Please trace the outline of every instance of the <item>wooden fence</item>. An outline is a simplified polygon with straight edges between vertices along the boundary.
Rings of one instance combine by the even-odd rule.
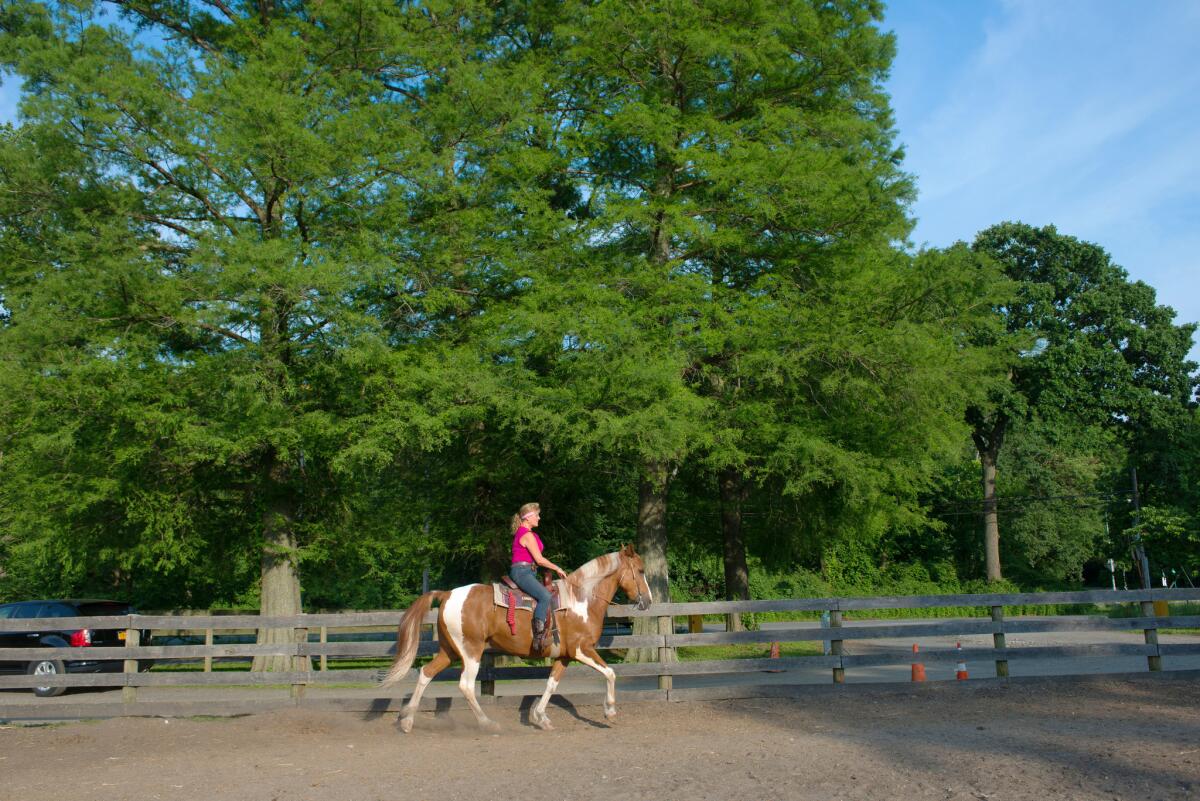
[[[601,649],[657,648],[659,662],[613,664],[618,677],[657,677],[657,688],[617,691],[624,700],[682,700],[796,693],[798,685],[766,674],[815,667],[829,670],[829,682],[841,685],[849,672],[868,667],[910,664],[912,652],[897,648],[869,654],[850,654],[847,642],[896,637],[912,643],[922,638],[991,634],[993,647],[921,649],[923,664],[969,659],[980,679],[979,662],[995,665],[987,672],[1004,679],[1013,660],[1077,657],[1144,657],[1147,671],[1163,671],[1165,659],[1200,655],[1200,644],[1160,644],[1157,631],[1164,628],[1200,628],[1200,615],[1164,616],[1168,602],[1200,601],[1200,589],[773,600],[659,604],[642,612],[631,606],[611,606],[609,618],[656,618],[658,633],[605,635],[598,644]],[[411,679],[385,694],[373,689],[380,669],[330,669],[330,661],[348,657],[384,659],[395,653],[394,633],[401,611],[276,616],[138,615],[103,617],[0,620],[0,634],[83,628],[125,630],[125,647],[0,648],[0,660],[122,660],[123,672],[45,676],[0,674],[0,719],[62,718],[137,715],[223,714],[286,704],[324,706],[380,712],[398,709],[412,685]],[[675,649],[753,643],[789,643],[827,641],[826,655],[678,661]],[[770,613],[825,613],[829,627],[815,627],[811,621],[740,631],[696,631],[696,626],[675,626],[697,616]],[[521,703],[529,695],[529,685],[505,685],[505,680],[545,678],[547,667],[503,667],[488,653],[479,676],[485,703]],[[1007,635],[1068,631],[1124,631],[1141,634],[1141,642],[1012,647]],[[1005,617],[1006,607],[1079,604],[1128,606],[1133,616],[1070,615],[1032,618]],[[288,657],[292,670],[280,672],[213,671],[213,660],[248,659],[262,654]],[[873,610],[969,608],[977,617],[946,619],[870,620]],[[122,688],[121,696],[44,698],[10,691],[35,687]],[[216,642],[216,632],[252,632],[261,628],[290,630],[288,641],[269,644]],[[285,689],[269,699],[216,697],[210,690],[225,687]],[[674,688],[674,677],[742,674],[713,686]],[[157,663],[188,662],[202,666],[199,670],[138,672],[138,659]],[[153,644],[182,634],[204,637],[204,644]],[[571,697],[582,704],[599,699],[600,691]],[[348,633],[373,633],[377,639],[344,640]],[[434,653],[437,643],[425,639],[419,653]],[[140,693],[139,689],[175,687],[171,693]],[[426,697],[423,706],[443,705],[449,699]],[[154,631],[151,644],[140,644],[140,631]],[[592,671],[573,665],[567,677]],[[457,679],[458,671],[448,670],[440,678]],[[851,612],[855,625],[843,625]]]

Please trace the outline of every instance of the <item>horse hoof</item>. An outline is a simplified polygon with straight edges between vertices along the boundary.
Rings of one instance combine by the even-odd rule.
[[[480,722],[480,729],[486,732],[495,734],[501,732],[501,726],[495,721],[488,719],[488,720]]]
[[[614,707],[606,707],[604,710],[604,714],[607,720],[612,721],[617,717],[617,709]]]
[[[554,729],[549,718],[545,716],[532,721],[535,726],[544,731],[550,731]]]
[[[407,734],[411,732],[413,725],[413,717],[404,717],[399,720],[399,726],[402,732]]]

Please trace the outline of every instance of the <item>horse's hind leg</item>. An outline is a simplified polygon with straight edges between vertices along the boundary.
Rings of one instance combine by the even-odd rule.
[[[531,708],[529,718],[531,723],[544,730],[551,730],[553,727],[545,711],[550,697],[556,689],[568,663],[569,658],[559,658],[552,666],[544,694],[535,705]]]
[[[406,733],[411,732],[414,720],[415,713],[418,709],[422,695],[428,685],[436,675],[451,664],[453,657],[442,648],[427,664],[418,671],[417,684],[409,701],[402,709],[399,720],[400,729]]]
[[[463,651],[463,668],[459,683],[460,689],[475,714],[478,723],[482,728],[491,729],[498,728],[496,724],[486,716],[475,695],[475,680],[481,665],[482,647],[477,654],[469,655]]]

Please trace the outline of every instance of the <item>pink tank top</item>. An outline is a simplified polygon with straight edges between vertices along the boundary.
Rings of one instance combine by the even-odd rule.
[[[512,563],[522,562],[535,563],[531,552],[520,543],[520,539],[527,533],[533,533],[538,546],[539,551],[544,551],[544,546],[540,537],[525,526],[520,526],[514,536],[512,548]]]

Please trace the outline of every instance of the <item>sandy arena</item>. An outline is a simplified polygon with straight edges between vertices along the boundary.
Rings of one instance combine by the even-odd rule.
[[[882,801],[921,799],[986,801],[1076,799],[1200,799],[1200,681],[1096,678],[1082,681],[1041,680],[1010,683],[931,684],[909,689],[829,688],[794,698],[685,703],[625,703],[614,725],[605,723],[600,707],[574,707],[562,702],[549,707],[556,730],[545,734],[526,725],[524,712],[513,707],[488,708],[501,727],[499,736],[478,731],[469,711],[421,712],[411,736],[400,733],[395,712],[376,717],[296,708],[231,719],[119,719],[40,726],[0,726],[0,800],[17,801],[45,798],[108,801],[304,801],[421,801],[504,798],[586,801],[600,799],[676,801],[800,799]]]

